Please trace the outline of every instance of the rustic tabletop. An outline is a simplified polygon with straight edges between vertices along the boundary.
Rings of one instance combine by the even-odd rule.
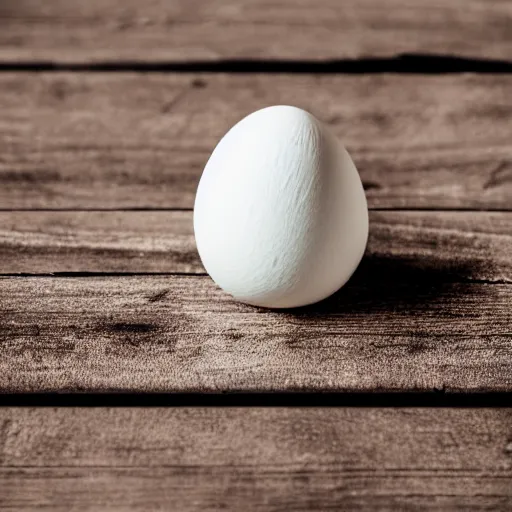
[[[47,0],[0,0],[0,406],[0,508],[13,511],[43,509],[59,511],[429,509],[512,510],[512,78],[512,2],[508,0],[346,0],[150,0]],[[200,263],[193,236],[192,209],[196,187],[206,160],[220,138],[236,122],[254,110],[273,104],[293,104],[316,114],[345,143],[360,172],[370,208],[370,237],[365,257],[350,283],[328,300],[307,308],[277,312],[239,304],[215,286]]]

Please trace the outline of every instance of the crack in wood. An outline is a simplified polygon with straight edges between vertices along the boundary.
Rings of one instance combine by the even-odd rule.
[[[28,407],[32,406],[45,407],[194,407],[299,407],[303,408],[342,407],[377,407],[382,408],[405,407],[467,407],[485,409],[500,407],[512,408],[512,392],[491,392],[467,391],[449,392],[444,388],[435,388],[430,391],[398,391],[384,392],[377,390],[373,392],[365,392],[343,391],[339,392],[311,390],[301,388],[284,392],[250,392],[233,389],[229,392],[212,392],[140,393],[126,392],[119,390],[88,393],[79,393],[62,391],[58,393],[8,393],[0,394],[0,407]]]
[[[64,71],[81,72],[110,72],[215,73],[328,74],[372,74],[391,73],[414,74],[456,74],[460,73],[503,74],[512,73],[512,61],[499,59],[470,58],[453,55],[418,54],[399,54],[392,57],[378,57],[370,58],[322,60],[251,59],[224,59],[216,61],[189,61],[185,62],[136,60],[130,61],[109,61],[88,63],[72,62],[34,61],[0,62],[0,72],[18,72],[29,71],[60,72]],[[193,83],[193,87],[203,87],[202,83],[198,85]]]

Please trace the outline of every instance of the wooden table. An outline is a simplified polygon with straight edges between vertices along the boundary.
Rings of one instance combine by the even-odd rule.
[[[323,510],[512,509],[512,27],[511,0],[346,0],[194,0],[70,0],[1,0],[0,5],[0,388],[0,509],[5,510],[99,511],[150,510]],[[370,237],[366,256],[350,283],[330,299],[305,309],[275,312],[239,304],[218,289],[204,272],[194,245],[191,211],[197,182],[211,150],[230,126],[255,109],[284,102],[305,108],[330,125],[347,146],[361,174],[370,207]]]

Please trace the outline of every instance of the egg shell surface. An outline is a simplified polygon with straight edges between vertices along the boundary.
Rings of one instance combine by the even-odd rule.
[[[289,106],[273,106],[254,112],[235,125],[219,142],[206,165],[198,187],[194,209],[194,229],[198,251],[204,266],[214,281],[237,300],[254,305],[272,308],[289,308],[307,305],[324,299],[339,289],[351,276],[362,258],[368,238],[368,211],[365,195],[358,172],[347,151],[326,125],[304,110]]]

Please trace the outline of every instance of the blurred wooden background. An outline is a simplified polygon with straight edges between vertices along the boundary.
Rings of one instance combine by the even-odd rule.
[[[193,0],[89,0],[1,0],[0,9],[0,370],[0,508],[7,510],[321,510],[512,509],[512,41],[512,2],[508,0],[344,0]],[[273,312],[238,304],[216,288],[202,268],[194,245],[191,210],[197,183],[208,156],[227,129],[253,110],[282,102],[305,108],[330,125],[351,153],[363,180],[370,208],[370,239],[365,259],[349,284],[325,302],[301,310]],[[220,393],[213,407],[189,407],[188,392],[196,393],[193,405],[202,405],[201,393]],[[221,407],[231,392],[244,392],[245,408]],[[311,408],[310,392],[328,392],[329,399]],[[265,397],[278,396],[281,407],[265,408]],[[59,404],[88,404],[99,408],[41,407]],[[451,408],[423,408],[427,404],[450,404]],[[372,407],[335,407],[338,402]]]

